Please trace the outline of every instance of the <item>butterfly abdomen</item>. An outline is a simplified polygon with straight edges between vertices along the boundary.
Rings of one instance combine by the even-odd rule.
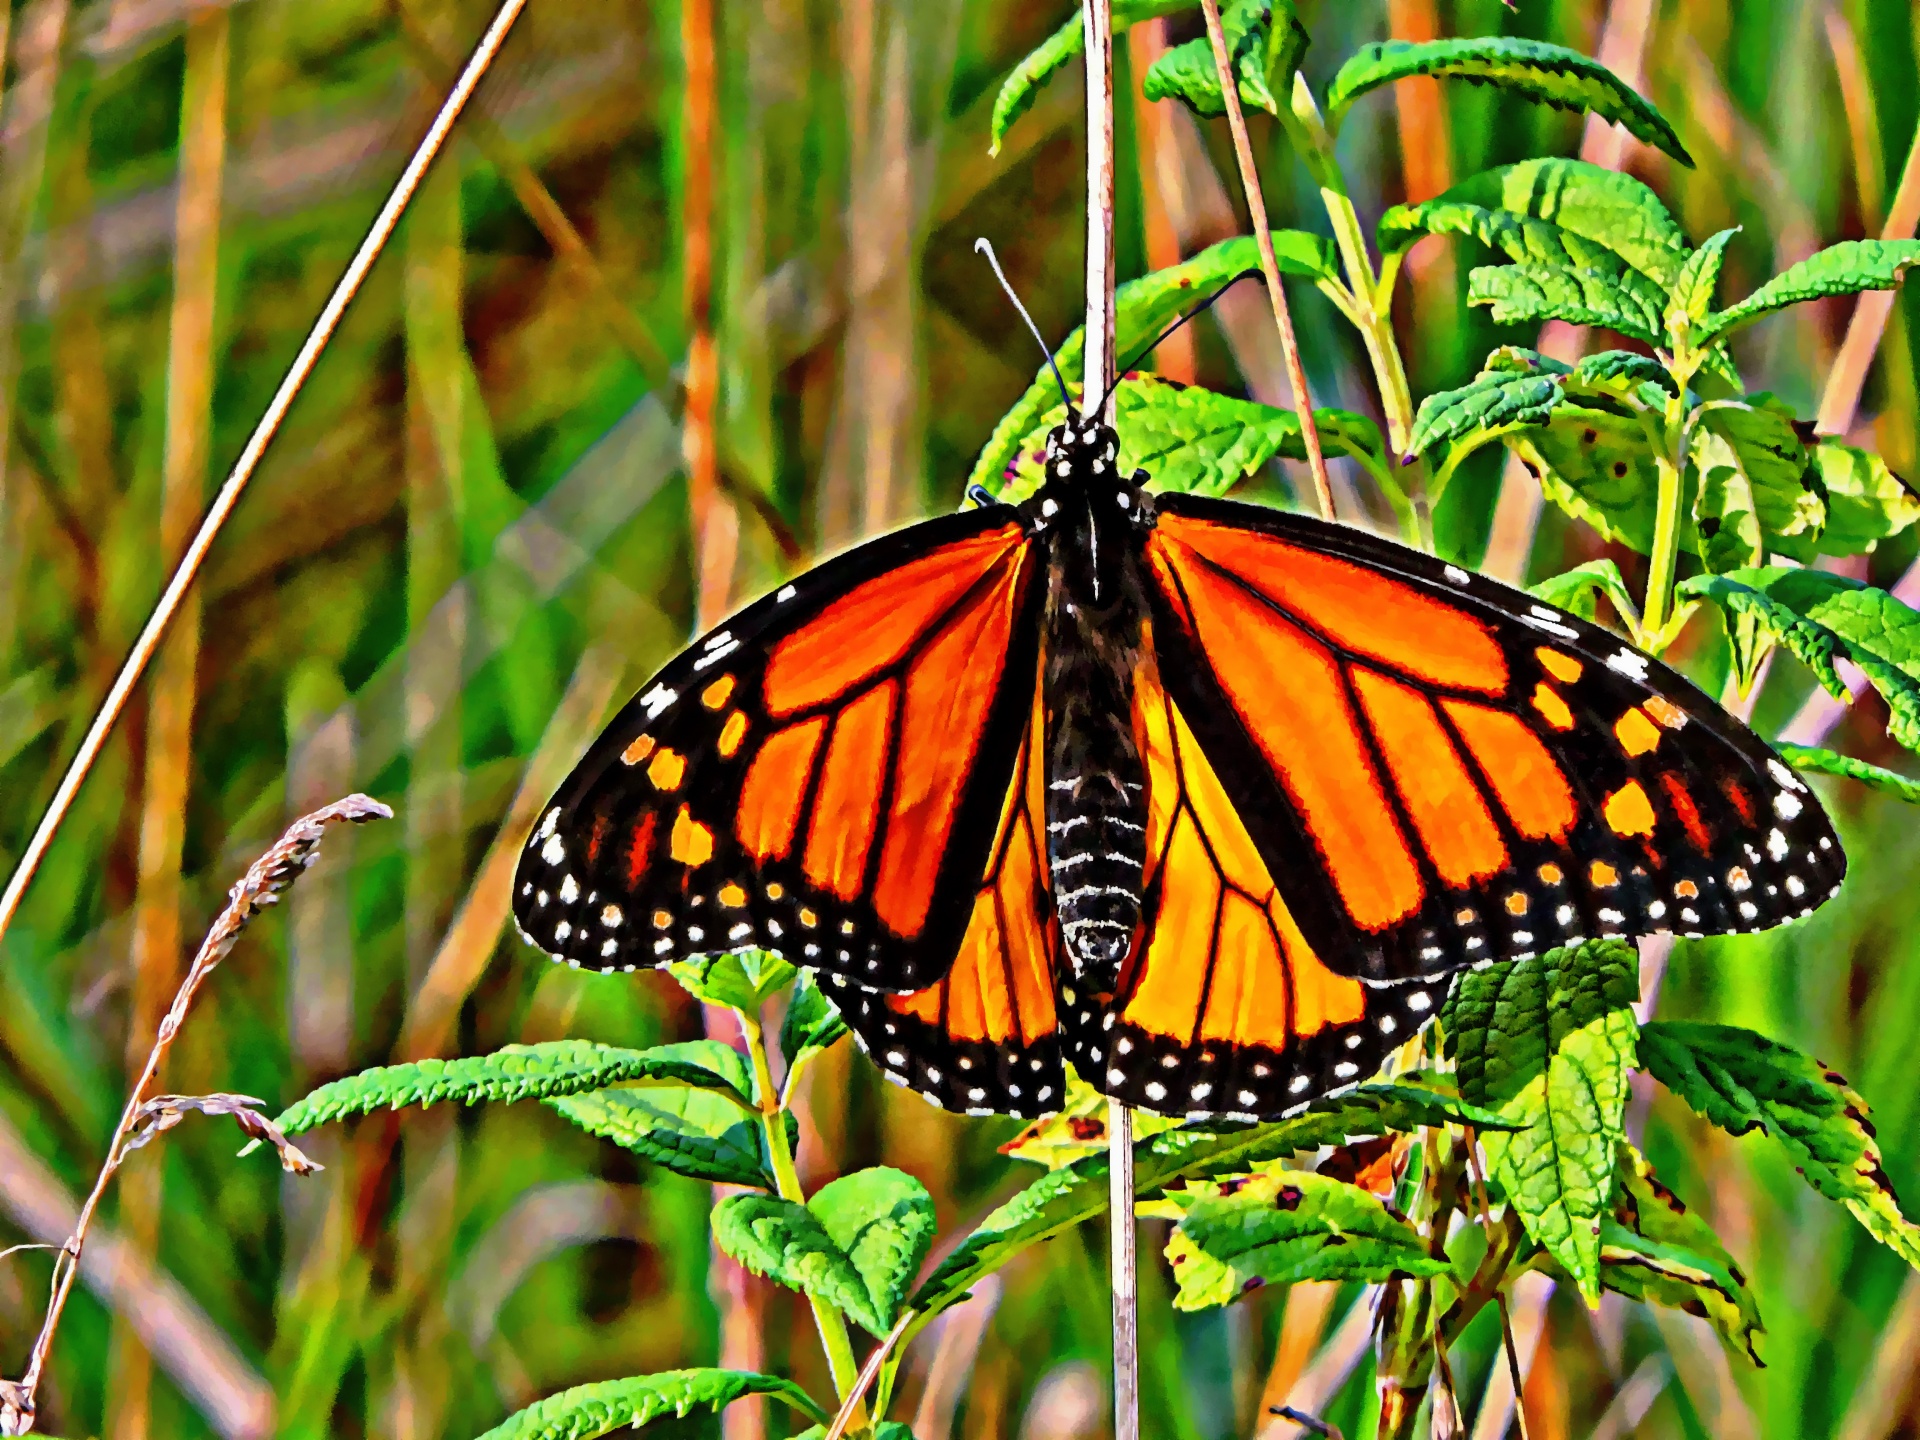
[[[1140,925],[1147,815],[1143,764],[1131,724],[1133,676],[1143,645],[1138,587],[1123,583],[1114,587],[1111,603],[1097,611],[1071,598],[1061,586],[1049,597],[1045,696],[1048,738],[1046,813],[1049,874],[1068,957],[1076,975],[1095,992],[1111,992]]]

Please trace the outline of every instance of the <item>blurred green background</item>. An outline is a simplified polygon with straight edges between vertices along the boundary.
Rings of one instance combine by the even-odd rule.
[[[291,816],[357,787],[392,803],[400,818],[346,836],[217,973],[161,1080],[168,1091],[243,1091],[278,1107],[319,1081],[383,1060],[575,1035],[634,1045],[698,1034],[702,1016],[664,977],[601,979],[550,966],[503,929],[507,873],[531,814],[604,716],[690,633],[699,589],[745,599],[821,550],[959,501],[959,477],[1038,359],[971,243],[988,235],[1050,337],[1077,323],[1082,235],[1078,81],[1058,80],[991,160],[986,117],[1004,72],[1071,11],[1004,0],[716,0],[712,229],[713,274],[722,513],[739,516],[737,556],[691,535],[676,373],[688,344],[685,18],[674,1],[534,0],[218,544],[192,606],[95,770],[0,953],[0,1241],[58,1240],[97,1165],[128,1080],[222,891]],[[11,0],[0,143],[0,857],[11,867],[173,562],[490,11],[468,0]],[[792,1297],[708,1265],[708,1192],[525,1107],[372,1119],[313,1137],[324,1174],[293,1181],[218,1122],[191,1120],[123,1172],[53,1358],[40,1428],[59,1435],[469,1437],[540,1394],[586,1379],[726,1360],[823,1380],[810,1325]],[[1581,153],[1640,173],[1698,238],[1735,223],[1729,294],[1835,240],[1880,232],[1920,111],[1912,0],[1305,0],[1316,81],[1365,40],[1506,31],[1595,51],[1663,107],[1700,163],[1690,172],[1612,132],[1475,86],[1411,82],[1364,103],[1341,140],[1361,216],[1528,154]],[[1518,1306],[1532,1435],[1920,1435],[1920,1286],[1760,1140],[1732,1141],[1661,1102],[1643,1119],[1649,1156],[1751,1271],[1768,1325],[1765,1371],[1750,1370],[1691,1318],[1529,1291]],[[1663,1013],[1749,1025],[1819,1054],[1871,1101],[1895,1185],[1920,1200],[1920,925],[1912,812],[1847,788],[1830,791],[1854,861],[1845,899],[1782,935],[1680,947],[1659,1002]],[[1093,1229],[1030,1253],[922,1340],[903,1388],[918,1438],[1099,1436],[1105,1432],[1105,1234]],[[1146,1429],[1157,1438],[1295,1434],[1264,1405],[1311,1393],[1352,1436],[1369,1433],[1366,1361],[1341,1383],[1343,1292],[1270,1290],[1201,1317],[1170,1314],[1151,1221],[1143,1229]],[[1012,1123],[956,1119],[887,1088],[846,1045],[814,1067],[800,1165],[809,1185],[879,1160],[921,1176],[953,1231],[1026,1178],[996,1152]],[[1244,228],[1225,132],[1134,100],[1120,114],[1119,265],[1123,280]],[[1507,576],[1545,575],[1602,550],[1486,456],[1441,507],[1441,548]],[[1460,302],[1473,254],[1425,244],[1399,315],[1416,396],[1465,381],[1500,334]],[[1279,358],[1258,294],[1239,296],[1156,359],[1163,371],[1285,403]],[[1852,302],[1802,307],[1741,336],[1748,380],[1812,413]],[[1852,438],[1915,475],[1918,292],[1900,296]],[[1308,290],[1294,298],[1316,401],[1377,413],[1356,339]],[[17,1377],[43,1310],[50,1257],[30,1250],[0,1259],[0,1368]],[[1326,228],[1317,198],[1269,121],[1255,119],[1276,224]],[[1505,1429],[1492,1331],[1463,1345],[1459,1384],[1484,1438]],[[1805,698],[1805,676],[1778,665],[1757,714],[1771,730]],[[1889,764],[1881,715],[1861,713],[1834,743]],[[1121,85],[1199,17],[1121,47]],[[1388,522],[1387,508],[1335,462],[1345,512]],[[736,1406],[730,1436],[780,1435],[790,1417]],[[1871,557],[1871,578],[1890,584],[1914,557],[1911,539]],[[1717,687],[1714,635],[1680,652]]]

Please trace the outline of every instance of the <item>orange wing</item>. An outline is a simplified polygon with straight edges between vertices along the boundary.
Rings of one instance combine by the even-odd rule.
[[[1804,786],[1763,743],[1678,675],[1599,628],[1498,584],[1352,529],[1248,505],[1176,495],[1156,497],[1156,525],[1144,547],[1158,668],[1306,942],[1332,971],[1379,981],[1435,973],[1595,935],[1753,931],[1805,913],[1838,887],[1845,861],[1825,816]]]
[[[1147,864],[1143,933],[1115,996],[1095,1015],[1070,1017],[1067,1057],[1105,1093],[1155,1112],[1274,1119],[1374,1073],[1386,1053],[1414,1036],[1444,995],[1444,980],[1368,985],[1328,969],[1302,934],[1265,862],[1183,713],[1149,670],[1136,676],[1135,727],[1147,769]]]
[[[548,806],[515,876],[514,915],[529,940],[566,962],[608,971],[665,964],[688,956],[754,947],[884,990],[919,990],[951,965],[994,839],[1030,702],[1026,681],[1037,665],[1041,593],[1034,551],[1016,515],[997,506],[925,522],[868,544],[807,573],[726,622],[666,667],[615,719]]]
[[[972,910],[952,969],[935,985],[906,996],[881,994],[842,982],[827,991],[864,1049],[892,1081],[909,1086],[939,1106],[971,1112],[1037,1116],[1058,1109],[1065,1088],[1055,996],[1061,937],[1051,906],[1044,840],[1044,774],[1039,759],[1043,720],[1036,684],[1032,722],[1021,742],[988,862],[975,890]]]

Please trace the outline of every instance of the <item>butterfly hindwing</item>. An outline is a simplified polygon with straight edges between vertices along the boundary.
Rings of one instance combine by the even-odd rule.
[[[1599,628],[1502,585],[1349,528],[1233,502],[1160,495],[1145,565],[1158,666],[1309,942],[1334,972],[1378,981],[1433,974],[1592,936],[1753,931],[1808,913],[1839,886],[1845,859],[1823,811],[1800,780],[1757,738],[1676,673]]]
[[[911,526],[839,556],[748,607],[672,661],[615,718],[544,811],[519,864],[514,886],[514,916],[529,939],[558,958],[590,969],[625,970],[752,946],[885,990],[917,990],[938,979],[952,961],[990,851],[1032,700],[1030,678],[1036,671],[1042,584],[1035,550],[1013,512],[991,506]]]
[[[1056,992],[1061,936],[1048,889],[1042,768],[1038,747],[1042,719],[1036,699],[1032,722],[1022,740],[991,851],[976,887],[972,911],[954,964],[936,984],[913,994],[882,994],[851,984],[829,985],[826,991],[866,1052],[894,1082],[908,1086],[943,1108],[1034,1117],[1059,1108],[1064,1091]]]
[[[1067,1057],[1098,1089],[1130,1104],[1169,1115],[1278,1119],[1329,1093],[1361,1082],[1436,1013],[1445,990],[1444,979],[1370,985],[1327,968],[1308,944],[1183,712],[1147,670],[1135,683],[1135,726],[1147,770],[1147,873],[1142,934],[1114,997],[1074,996],[1065,1006]]]

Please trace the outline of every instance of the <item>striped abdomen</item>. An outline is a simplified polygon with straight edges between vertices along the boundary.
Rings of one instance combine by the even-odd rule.
[[[1048,735],[1046,810],[1049,872],[1068,958],[1076,976],[1096,994],[1112,991],[1140,924],[1146,812],[1143,766],[1132,726],[1132,679],[1141,643],[1140,619],[1126,586],[1119,601],[1100,615],[1061,601],[1050,608],[1045,694]]]

